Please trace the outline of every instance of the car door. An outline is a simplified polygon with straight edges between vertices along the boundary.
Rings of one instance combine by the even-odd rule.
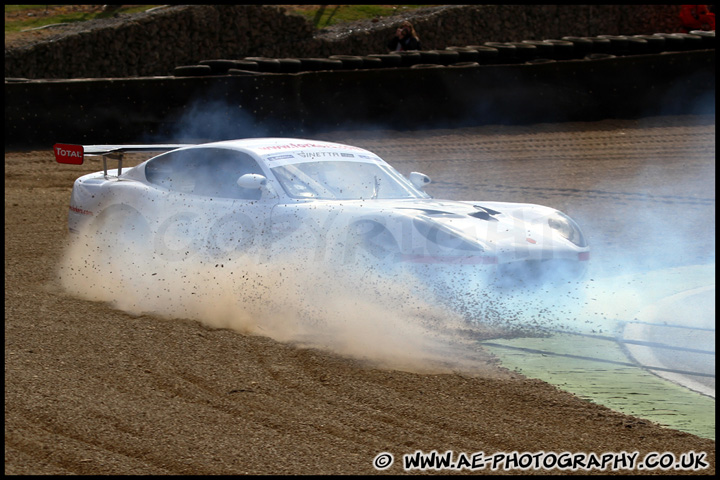
[[[159,194],[156,199],[157,223],[154,229],[153,248],[156,255],[169,261],[176,261],[199,255],[216,259],[231,259],[235,257],[259,254],[263,241],[262,236],[276,198],[267,190],[242,188],[236,183],[239,177],[247,173],[263,174],[262,169],[252,157],[240,151],[222,148],[199,147],[170,152],[147,163],[145,174],[148,182],[156,186]]]

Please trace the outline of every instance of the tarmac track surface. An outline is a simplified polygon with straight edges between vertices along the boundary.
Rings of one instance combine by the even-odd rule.
[[[432,362],[417,369],[388,365],[229,329],[210,328],[194,320],[127,314],[106,304],[69,297],[58,284],[57,271],[68,238],[66,220],[71,184],[80,174],[101,169],[96,162],[79,167],[55,165],[49,145],[47,151],[5,152],[5,474],[373,474],[372,460],[381,452],[392,452],[396,460],[388,473],[403,473],[398,458],[415,451],[494,452],[641,452],[707,452],[708,469],[688,473],[715,474],[715,442],[627,416],[499,367],[491,355],[479,348],[464,369]],[[582,224],[601,274],[640,258],[644,269],[714,262],[714,153],[715,116],[683,116],[579,123],[479,127],[450,130],[330,132],[313,138],[350,143],[376,152],[405,174],[419,170],[435,179],[427,190],[437,198],[538,203],[561,209]],[[676,237],[667,230],[686,233],[680,250]],[[541,470],[514,470],[509,473],[548,473]]]

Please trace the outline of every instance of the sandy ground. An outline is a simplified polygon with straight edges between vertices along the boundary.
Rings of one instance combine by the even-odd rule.
[[[67,295],[57,274],[68,242],[67,215],[71,184],[80,174],[101,169],[94,161],[80,167],[55,164],[50,148],[46,151],[5,152],[5,474],[374,474],[373,459],[381,452],[393,453],[396,463],[386,472],[402,474],[401,455],[421,451],[486,452],[640,452],[640,458],[651,452],[707,452],[708,468],[694,473],[715,474],[715,442],[621,414],[501,368],[489,354],[476,347],[463,365],[437,362],[398,365],[355,352],[351,355],[293,341],[281,342],[252,329],[215,328],[192,318],[176,318],[155,314],[131,315],[108,304]],[[332,132],[315,138],[346,142],[373,150],[406,174],[417,169],[437,180],[427,190],[436,197],[530,202],[554,206],[575,217],[585,229],[593,249],[592,260],[610,268],[638,258],[671,266],[714,261],[714,117],[666,117],[649,119],[509,127],[486,127],[418,132]],[[548,473],[515,469],[505,473]],[[685,243],[680,251],[675,244],[681,236]]]

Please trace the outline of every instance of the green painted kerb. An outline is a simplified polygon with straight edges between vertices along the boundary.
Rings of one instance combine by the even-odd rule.
[[[545,338],[527,338],[484,342],[483,346],[499,358],[503,366],[531,378],[540,379],[578,396],[623,413],[650,420],[661,425],[690,433],[705,438],[715,440],[715,400],[660,378],[632,364],[616,342],[602,339],[563,334]]]

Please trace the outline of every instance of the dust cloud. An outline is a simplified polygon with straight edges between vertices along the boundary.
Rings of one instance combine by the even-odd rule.
[[[305,257],[302,252],[270,247],[260,255],[227,255],[221,259],[195,254],[179,260],[168,261],[139,241],[126,250],[107,245],[89,229],[71,239],[59,268],[60,283],[68,293],[90,301],[107,302],[113,307],[134,315],[148,314],[171,318],[194,319],[212,328],[232,329],[242,333],[266,336],[278,341],[310,348],[318,348],[365,361],[375,366],[417,372],[464,372],[476,375],[490,374],[494,360],[479,348],[475,340],[498,335],[499,328],[478,324],[470,325],[457,313],[433,301],[431,293],[408,272],[379,272],[375,265],[359,260],[351,265],[317,261]]]

